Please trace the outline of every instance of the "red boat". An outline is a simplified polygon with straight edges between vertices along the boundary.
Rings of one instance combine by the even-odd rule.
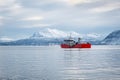
[[[87,42],[88,43],[82,43],[80,42],[80,38],[78,38],[78,42],[76,42],[73,40],[72,39],[64,40],[64,43],[61,44],[61,48],[91,48],[91,44]]]

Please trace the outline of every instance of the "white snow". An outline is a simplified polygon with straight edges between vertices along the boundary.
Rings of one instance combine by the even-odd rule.
[[[70,33],[72,37],[80,37],[82,36],[78,33],[73,31],[64,31],[56,29],[52,29],[48,28],[40,32],[39,33],[45,37],[52,38],[63,38],[71,36],[70,35]]]
[[[32,38],[36,39],[41,38],[67,38],[71,36],[73,38],[78,38],[79,37],[84,39],[95,40],[101,38],[101,35],[96,33],[85,34],[81,34],[74,31],[64,31],[56,29],[53,29],[47,28],[43,30],[42,30],[39,32],[34,33],[32,37]]]
[[[116,45],[120,45],[120,30],[116,30],[118,31],[115,31],[109,34],[101,43],[103,44]]]

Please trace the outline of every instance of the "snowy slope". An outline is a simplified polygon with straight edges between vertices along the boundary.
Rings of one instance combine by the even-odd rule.
[[[35,32],[30,38],[32,39],[36,39],[47,38],[53,38],[51,39],[55,38],[59,38],[57,39],[62,38],[66,38],[70,37],[71,34],[71,37],[76,38],[80,37],[81,38],[84,40],[96,40],[100,39],[98,40],[103,39],[100,37],[103,37],[99,34],[94,33],[86,34],[80,34],[76,32],[72,31],[64,31],[56,29],[52,29],[49,28],[45,29],[39,32]]]
[[[22,39],[15,41],[1,43],[1,45],[47,45],[52,43],[59,44],[65,39],[68,39],[70,36],[71,33],[71,37],[75,39],[76,41],[79,37],[82,38],[83,43],[84,41],[87,42],[85,41],[90,42],[93,44],[98,44],[100,39],[101,35],[95,33],[87,34],[80,34],[76,32],[72,31],[64,31],[56,29],[52,29],[48,28],[43,30],[42,30],[39,32],[32,33],[34,34],[28,38],[24,39]]]
[[[117,30],[113,32],[108,35],[101,43],[102,44],[115,45],[120,45],[120,30]]]

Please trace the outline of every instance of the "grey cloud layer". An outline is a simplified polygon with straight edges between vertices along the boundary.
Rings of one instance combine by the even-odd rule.
[[[71,30],[70,29],[78,31],[78,29],[83,30],[87,28],[88,29],[98,30],[96,29],[98,28],[102,30],[100,31],[106,31],[103,29],[110,29],[119,28],[120,22],[119,24],[120,18],[120,1],[118,0],[1,0],[0,5],[0,28],[2,28],[2,30],[7,30],[5,29],[11,27],[16,30],[20,28],[27,29],[35,28],[39,28],[50,27],[67,30]]]

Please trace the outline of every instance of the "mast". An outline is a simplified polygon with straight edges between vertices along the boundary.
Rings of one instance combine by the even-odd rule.
[[[78,43],[80,43],[81,38],[78,38]]]

